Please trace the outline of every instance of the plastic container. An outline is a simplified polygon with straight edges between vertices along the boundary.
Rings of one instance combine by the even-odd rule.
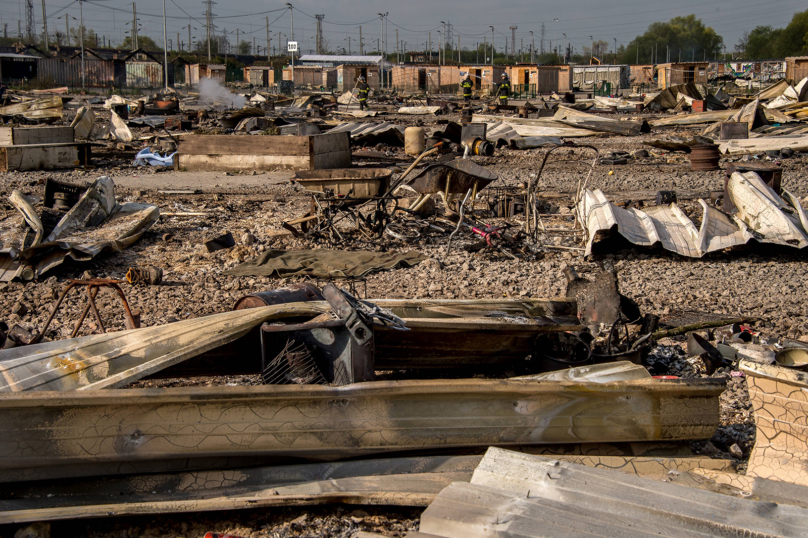
[[[425,130],[421,127],[407,127],[404,132],[405,138],[405,151],[408,155],[417,156],[424,152],[425,148]]]

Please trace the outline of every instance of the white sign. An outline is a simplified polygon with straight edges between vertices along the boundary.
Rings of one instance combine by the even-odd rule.
[[[290,41],[288,43],[288,52],[297,52],[298,50],[298,42]]]

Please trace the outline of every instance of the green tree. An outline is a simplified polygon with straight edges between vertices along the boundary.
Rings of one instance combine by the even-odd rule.
[[[252,48],[252,43],[248,41],[242,39],[238,45],[238,54],[241,54],[246,55],[251,54]]]
[[[647,31],[642,35],[637,37],[626,46],[622,56],[622,63],[636,63],[639,56],[639,63],[653,63],[653,49],[658,50],[657,63],[663,63],[666,59],[666,49],[670,51],[670,57],[672,61],[677,61],[680,56],[682,60],[700,59],[717,55],[723,43],[723,38],[716,33],[711,27],[705,27],[701,20],[692,14],[684,17],[676,17],[667,22],[656,22],[650,25]]]
[[[776,42],[776,57],[782,57],[800,55],[808,53],[808,9],[806,11],[795,13],[791,21],[786,28],[782,29]]]
[[[98,47],[99,40],[98,36],[94,30],[84,27],[84,46],[94,48]],[[70,40],[73,45],[77,47],[81,47],[81,31],[80,27],[70,28]]]
[[[756,59],[779,58],[808,54],[808,10],[794,14],[790,23],[784,28],[774,28],[770,26],[759,26],[748,32],[744,33],[742,38],[735,47],[735,51],[740,58],[747,59]]]
[[[138,35],[138,46],[142,49],[148,51],[163,51],[162,47],[158,46],[153,39],[147,36]],[[132,50],[132,41],[131,36],[127,36],[121,44],[120,48],[124,50]]]

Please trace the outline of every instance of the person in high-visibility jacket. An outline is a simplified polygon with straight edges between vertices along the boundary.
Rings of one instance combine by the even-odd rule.
[[[497,93],[499,97],[499,104],[503,105],[507,105],[511,89],[509,78],[507,74],[503,72],[502,77],[502,81],[499,86]]]
[[[461,88],[462,86],[464,100],[467,102],[470,102],[472,95],[473,82],[472,81],[470,75],[467,74],[465,78],[461,83]]]
[[[370,88],[366,81],[364,76],[359,76],[357,87],[358,91],[358,97],[360,106],[360,110],[365,110],[365,108],[369,108],[367,102]]]

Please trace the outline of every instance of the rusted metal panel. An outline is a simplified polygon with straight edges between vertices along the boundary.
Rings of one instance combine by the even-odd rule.
[[[719,424],[719,396],[725,388],[725,381],[711,378],[692,380],[636,380],[609,383],[519,380],[420,380],[364,382],[341,387],[290,385],[85,391],[0,394],[0,482],[66,476],[91,476],[96,465],[120,464],[118,472],[126,472],[129,463],[183,460],[189,465],[197,458],[253,456],[329,458],[437,448],[609,442],[635,442],[710,439]]]
[[[39,59],[39,79],[58,86],[82,86],[82,62],[80,58],[71,59],[49,58]],[[114,61],[90,60],[85,58],[84,79],[85,85],[89,87],[113,87],[115,80]]]
[[[158,88],[163,86],[163,81],[164,77],[162,64],[154,62],[126,62],[126,86],[129,88]]]

